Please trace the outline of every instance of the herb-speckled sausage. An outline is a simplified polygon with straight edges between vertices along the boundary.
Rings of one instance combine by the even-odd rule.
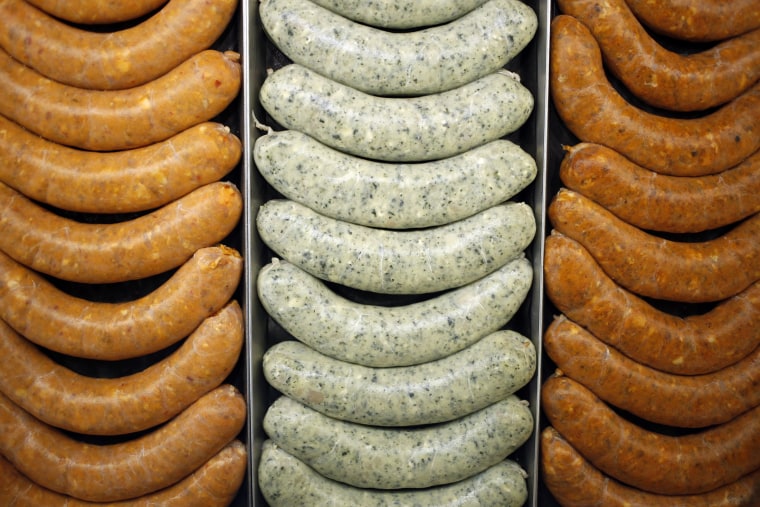
[[[431,26],[453,21],[486,2],[488,0],[382,0],[369,3],[362,0],[314,0],[315,3],[349,18],[371,26],[401,29],[407,29]]]

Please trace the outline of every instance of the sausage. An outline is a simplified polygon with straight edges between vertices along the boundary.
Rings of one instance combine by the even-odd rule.
[[[721,172],[738,164],[760,148],[760,124],[756,121],[760,114],[760,82],[756,84],[735,99],[712,112],[693,118],[676,118],[648,112],[626,101],[607,80],[599,46],[590,31],[579,21],[568,15],[559,15],[552,19],[550,43],[550,90],[553,103],[560,118],[571,132],[582,141],[598,143],[614,149],[641,166],[660,173],[678,176],[701,176]]]
[[[237,437],[244,424],[246,416],[246,401],[232,384],[224,384],[203,396],[170,421],[154,430],[126,441],[106,444],[92,444],[75,439],[39,421],[0,394],[0,453],[23,474],[42,487],[83,500],[101,502],[124,500],[155,492],[185,478]]]
[[[358,23],[308,0],[262,0],[258,7],[264,31],[275,46],[292,61],[333,80],[368,94],[386,96],[414,96],[444,92],[466,84],[501,69],[527,46],[537,31],[537,16],[531,7],[518,0],[492,0],[449,23],[414,31],[389,31]]]
[[[211,119],[223,111],[237,96],[241,82],[240,55],[230,51],[205,50],[195,54],[165,74],[145,84],[124,90],[89,90],[58,83],[25,66],[0,49],[0,79],[4,84],[4,93],[0,95],[0,113],[31,131],[51,141],[81,149],[100,151],[113,151],[140,147],[164,140],[198,123]]]
[[[282,199],[272,199],[260,206],[256,220],[257,228],[262,241],[283,258],[319,278],[358,289],[388,294],[423,294],[463,286],[492,272],[523,253],[535,236],[536,224],[531,208],[523,202],[510,202],[492,207],[464,220],[433,228],[398,231],[371,228],[329,218],[293,201]]]
[[[585,507],[592,505],[611,507],[736,507],[753,505],[760,496],[760,470],[747,475],[730,484],[702,494],[675,496],[654,494],[631,488],[603,474],[586,460],[551,426],[547,426],[541,433],[540,439],[541,459],[541,474],[547,488],[562,507]]]
[[[29,3],[58,18],[71,22],[81,24],[109,24],[129,21],[149,14],[159,8],[167,0],[135,0],[128,2],[111,2],[105,3],[99,0],[28,0]]]
[[[326,8],[343,16],[370,26],[394,29],[410,29],[424,27],[446,23],[457,19],[485,3],[488,0],[438,0],[416,1],[411,0],[403,1],[375,1],[370,4],[357,0],[314,0],[314,3]]]
[[[630,8],[640,20],[654,31],[676,39],[701,42],[717,41],[730,38],[760,27],[760,11],[755,0],[735,0],[729,3],[719,0],[701,0],[697,8],[691,0],[671,0],[656,2],[649,0],[626,0]]]
[[[217,313],[205,319],[180,347],[169,356],[132,375],[118,378],[102,378],[83,376],[55,362],[31,343],[20,336],[0,319],[0,352],[4,358],[3,372],[0,376],[0,391],[26,411],[49,425],[82,434],[113,435],[132,433],[153,427],[170,419],[204,394],[221,384],[233,369],[239,357],[243,338],[243,321],[241,309],[234,300]]]
[[[102,90],[124,89],[142,85],[163,75],[197,53],[207,49],[218,39],[230,22],[237,6],[236,0],[171,0],[153,15],[141,22],[120,30],[104,32],[77,28],[58,20],[23,0],[4,0],[0,5],[0,15],[6,22],[0,29],[0,46],[17,60],[34,69],[42,75],[58,82],[75,87]]]
[[[548,209],[548,215],[555,230],[577,241],[584,246],[609,276],[622,286],[639,295],[665,300],[684,302],[714,302],[736,295],[760,279],[760,244],[757,240],[760,235],[760,214],[756,214],[735,226],[729,231],[714,239],[697,242],[668,240],[651,234],[621,220],[601,206],[578,193],[567,189],[560,189],[554,197]]]
[[[691,375],[711,373],[733,364],[749,355],[760,343],[760,329],[756,324],[760,314],[760,283],[755,283],[743,292],[716,305],[707,312],[681,317],[659,310],[613,282],[579,243],[559,233],[554,232],[545,239],[544,269],[546,294],[556,307],[569,318],[586,328],[597,337],[637,361],[656,369],[679,375]]]
[[[394,162],[412,162],[433,160],[456,155],[514,132],[525,123],[533,111],[534,98],[530,90],[520,83],[514,74],[501,70],[449,91],[417,97],[376,97],[336,82],[298,64],[289,64],[269,74],[262,84],[259,94],[261,105],[282,127],[303,132],[336,149],[365,158]]]
[[[198,327],[204,319],[224,307],[237,289],[243,267],[243,257],[234,249],[223,245],[200,249],[164,282],[150,293],[132,300],[115,302],[90,301],[72,296],[53,285],[47,279],[17,263],[0,252],[0,317],[18,333],[38,345],[71,356],[103,360],[117,360],[137,357],[161,350],[179,341]]]
[[[247,465],[247,450],[241,441],[233,440],[194,472],[177,483],[160,491],[120,502],[99,503],[78,500],[41,487],[22,475],[6,460],[0,456],[0,502],[9,507],[38,507],[42,505],[53,507],[150,507],[158,505],[169,507],[225,507],[231,504],[244,479]]]
[[[141,212],[157,208],[180,197],[201,186],[221,179],[237,165],[242,153],[241,141],[224,124],[203,122],[160,142],[141,148],[116,152],[97,152],[78,150],[47,141],[29,132],[0,115],[0,181],[32,199],[66,211],[103,214]]]
[[[33,269],[60,279],[84,283],[111,283],[146,278],[177,267],[191,257],[196,250],[222,241],[236,226],[242,213],[242,195],[232,182],[214,182],[203,186],[147,214],[115,223],[91,223],[67,218],[40,206],[0,182],[0,205],[3,209],[0,226],[4,232],[0,239],[0,249],[17,261]]]
[[[582,385],[566,377],[553,375],[543,383],[541,391],[542,407],[551,425],[581,454],[601,471],[630,486],[661,495],[690,495],[702,493],[727,485],[760,468],[760,406],[749,411],[728,422],[696,433],[674,436],[650,431],[623,418]]]
[[[365,304],[340,296],[319,280],[287,261],[275,259],[258,271],[257,286],[259,300],[268,315],[296,339],[326,355],[340,360],[372,367],[408,366],[442,358],[463,349],[510,322],[526,299],[533,282],[533,267],[526,257],[520,256],[488,275],[458,289],[404,305],[381,305]]]
[[[272,186],[285,197],[301,203],[326,216],[366,226],[396,229],[431,227],[462,219],[512,198],[534,181],[537,171],[535,160],[517,144],[505,139],[499,139],[447,159],[411,164],[393,164],[367,160],[335,150],[300,132],[287,130],[258,137],[254,145],[253,153],[257,169]]]
[[[409,426],[450,421],[485,407],[514,393],[529,382],[536,369],[536,348],[529,339],[511,330],[501,330],[488,335],[469,347],[439,360],[412,366],[389,368],[371,368],[330,358],[297,341],[290,340],[277,343],[266,351],[263,358],[263,372],[270,385],[281,392],[328,416],[351,422],[381,426]]]
[[[383,428],[342,421],[326,416],[286,396],[279,397],[267,410],[263,422],[264,431],[274,443],[325,477],[356,487],[381,489],[424,488],[446,484],[466,479],[504,460],[527,441],[533,431],[533,418],[527,403],[512,395],[480,410],[451,422],[411,429]]]
[[[760,211],[760,150],[738,165],[719,174],[699,177],[675,177],[655,173],[637,165],[610,148],[594,143],[579,143],[568,147],[560,165],[560,178],[565,186],[593,200],[630,224],[646,230],[676,233],[694,233],[715,229],[735,223]]]
[[[627,89],[644,102],[656,107],[674,111],[701,111],[721,105],[737,97],[760,79],[760,29],[726,40],[708,49],[683,55],[666,49],[650,36],[628,7],[625,0],[560,0],[558,4],[563,13],[573,16],[584,23],[593,35],[600,47],[606,68],[624,84]]]
[[[485,505],[519,506],[525,504],[528,494],[525,471],[515,461],[505,460],[472,477],[457,483],[430,488],[411,490],[376,490],[352,487],[324,477],[268,439],[263,442],[261,458],[258,469],[260,489],[270,507],[284,507],[296,505],[331,505],[337,507],[387,507],[399,505],[419,505],[443,507],[475,507]]]
[[[582,327],[563,316],[557,316],[550,324],[544,334],[542,343],[548,355],[565,375],[582,384],[600,398],[613,405],[650,422],[684,428],[699,428],[724,423],[760,404],[760,391],[756,388],[760,381],[760,346],[743,360],[713,373],[695,376],[673,375],[650,368],[631,359],[598,339]]]

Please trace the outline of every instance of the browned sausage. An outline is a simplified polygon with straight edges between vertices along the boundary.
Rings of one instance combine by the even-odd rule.
[[[753,507],[760,501],[760,469],[734,482],[706,493],[694,495],[665,496],[646,492],[627,486],[603,474],[585,459],[552,426],[547,426],[540,434],[541,472],[545,485],[562,507],[587,507],[591,506],[608,507]]]
[[[582,194],[598,203],[625,221],[642,229],[675,233],[694,233],[714,229],[734,223],[760,211],[760,151],[756,152],[740,164],[718,174],[699,177],[676,177],[655,173],[635,164],[615,151],[600,144],[580,143],[566,148],[566,153],[560,165],[560,177],[565,186]]]
[[[631,359],[598,339],[582,327],[563,316],[557,316],[544,333],[543,343],[548,355],[565,375],[582,384],[600,398],[615,406],[651,422],[680,427],[695,428],[705,427],[726,422],[760,404],[760,347],[739,362],[713,373],[695,376],[674,375],[650,368]]]
[[[74,297],[55,287],[48,280],[0,253],[0,317],[21,335],[40,346],[71,356],[107,360],[134,358],[164,349],[190,334],[205,318],[219,310],[227,303],[237,289],[243,266],[242,256],[234,249],[222,245],[200,249],[165,282],[150,293],[137,299],[121,302],[98,302]]]
[[[241,70],[239,53],[208,50],[199,52],[165,74],[146,84],[124,90],[88,90],[58,83],[25,66],[0,49],[0,80],[3,84],[3,92],[0,96],[0,113],[28,129],[54,142],[87,150],[106,151],[136,148],[164,140],[198,123],[211,119],[224,110],[237,96],[241,82]]]
[[[760,148],[760,82],[754,85],[740,96],[711,113],[688,119],[667,117],[647,112],[633,105],[618,93],[606,77],[599,46],[591,32],[579,21],[570,15],[558,15],[551,22],[550,56],[550,92],[558,114],[570,131],[582,141],[599,143],[616,150],[641,166],[660,173],[682,176],[700,176],[719,172],[735,166]]]
[[[238,4],[237,0],[171,0],[156,13],[140,23],[121,30],[105,32],[80,29],[60,21],[22,0],[5,0],[0,3],[0,17],[5,21],[0,27],[0,46],[16,59],[47,77],[61,83],[81,88],[103,90],[124,89],[144,84],[166,73],[196,53],[207,49],[217,40],[229,23]]]
[[[242,441],[235,439],[190,475],[173,485],[158,492],[120,502],[103,503],[83,501],[48,490],[36,484],[20,473],[6,460],[0,456],[0,502],[7,507],[139,507],[225,507],[231,504],[244,479],[247,466],[247,451]]]
[[[137,432],[157,425],[170,419],[204,394],[222,383],[232,370],[239,358],[243,337],[242,312],[237,302],[233,300],[219,312],[205,319],[180,347],[169,356],[132,375],[116,378],[104,378],[84,376],[58,364],[0,320],[0,354],[4,359],[0,380],[0,391],[26,411],[49,425],[82,434],[113,435]]]
[[[565,14],[571,15],[583,22],[593,35],[599,45],[607,68],[638,98],[653,106],[676,111],[700,111],[723,104],[737,97],[760,79],[760,29],[732,38],[703,51],[684,55],[666,49],[651,37],[630,10],[624,0],[559,0],[558,5]]]
[[[611,278],[624,287],[636,294],[657,299],[684,302],[709,302],[718,301],[738,294],[760,278],[760,214],[756,214],[735,226],[731,230],[717,238],[699,242],[667,240],[653,235],[623,221],[600,205],[578,193],[567,189],[560,189],[549,206],[548,215],[555,229],[583,245]]]
[[[133,219],[108,224],[81,222],[61,216],[38,205],[0,182],[0,206],[3,210],[0,220],[0,250],[30,268],[64,280],[85,283],[112,283],[149,277],[175,268],[190,258],[197,249],[209,246],[223,240],[236,227],[242,212],[242,195],[232,182],[215,182],[203,186],[152,212]]]
[[[246,402],[240,392],[230,384],[223,384],[200,398],[170,421],[150,432],[125,441],[105,444],[88,443],[71,437],[29,415],[4,396],[0,394],[0,453],[23,474],[42,487],[83,500],[104,502],[124,500],[155,492],[185,478],[237,437],[246,420]]]
[[[760,11],[757,0],[700,0],[699,4],[691,0],[626,0],[632,10],[648,27],[657,32],[673,38],[694,41],[716,41],[726,39],[760,27]]]
[[[606,275],[593,258],[579,243],[554,231],[545,241],[544,269],[546,294],[560,311],[602,340],[634,359],[653,368],[676,374],[687,375],[710,373],[726,367],[746,357],[760,344],[760,283],[756,282],[745,291],[717,305],[705,313],[681,317],[656,309],[647,302],[619,286]]]
[[[219,180],[230,172],[239,161],[242,153],[241,141],[225,126],[218,123],[204,122],[190,128],[166,140],[141,148],[116,152],[97,152],[74,149],[42,139],[0,115],[0,181],[17,190],[29,198],[64,210],[86,213],[128,213],[145,211],[159,207],[203,185]]]
[[[27,0],[32,4],[58,18],[75,23],[86,24],[106,24],[124,22],[146,15],[159,8],[167,0],[132,0],[128,2],[111,0],[107,1],[99,0]]]
[[[542,408],[552,426],[581,454],[602,472],[630,486],[661,495],[690,495],[702,493],[727,485],[760,468],[760,406],[749,411],[726,423],[695,433],[673,436],[648,430],[629,421],[618,414],[582,385],[566,377],[554,375],[544,382],[541,391]]]

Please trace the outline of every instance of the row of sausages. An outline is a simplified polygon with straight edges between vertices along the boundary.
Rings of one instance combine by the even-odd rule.
[[[179,0],[128,3],[130,8],[89,6],[87,2],[31,2],[13,0],[0,3],[0,13],[7,21],[0,30],[0,79],[5,84],[0,105],[0,180],[0,348],[5,359],[0,379],[0,503],[7,505],[230,505],[244,480],[249,452],[239,437],[247,418],[247,402],[229,377],[238,364],[244,341],[244,317],[235,296],[243,269],[243,258],[235,248],[222,244],[236,228],[242,213],[243,196],[228,178],[242,156],[241,142],[226,125],[214,121],[237,97],[242,80],[238,53],[211,49],[230,23],[238,3]]]
[[[732,27],[719,18],[704,22],[724,8],[712,2],[700,2],[686,13],[679,11],[679,1],[666,8],[632,0],[558,0],[559,13],[551,23],[550,84],[553,103],[566,128],[581,142],[567,148],[558,169],[562,186],[553,197],[547,212],[553,229],[545,241],[544,273],[547,296],[559,312],[544,331],[543,347],[557,368],[542,384],[542,410],[548,421],[540,436],[542,479],[561,506],[612,505],[754,506],[759,496],[760,399],[756,387],[760,377],[760,241],[760,150],[760,51],[760,20],[751,14],[752,2],[737,2],[731,9],[746,10],[746,18]],[[684,55],[666,49],[652,32],[687,41],[711,41],[710,48],[692,48]],[[681,13],[687,24],[648,24],[670,9]],[[620,81],[613,85],[607,73]]]

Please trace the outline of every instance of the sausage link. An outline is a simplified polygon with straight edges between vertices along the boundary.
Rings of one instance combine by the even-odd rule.
[[[477,507],[486,505],[493,506],[518,507],[524,505],[528,496],[526,473],[515,461],[505,460],[472,477],[453,484],[422,489],[397,491],[356,488],[324,477],[293,456],[283,450],[270,440],[264,440],[259,468],[259,482],[263,496],[271,507],[288,507],[296,505],[331,505],[337,507],[388,507],[402,505],[449,507]]]
[[[374,1],[370,4],[361,0],[312,0],[317,4],[350,19],[372,26],[377,27],[396,29],[410,29],[443,24],[457,19],[487,2],[487,0],[394,0]]]
[[[449,91],[417,97],[380,97],[367,94],[320,75],[298,64],[289,64],[273,72],[264,80],[259,95],[261,104],[274,120],[285,128],[303,132],[336,149],[365,158],[394,162],[413,162],[433,160],[456,155],[514,132],[525,123],[533,111],[535,97],[512,73],[501,70]]]
[[[29,198],[68,211],[99,214],[140,212],[158,208],[208,183],[220,180],[236,166],[242,154],[241,141],[225,126],[218,123],[204,122],[179,133],[164,141],[131,150],[104,153],[72,149],[43,139],[0,116],[0,181],[15,189]]]
[[[662,434],[642,428],[620,416],[581,384],[562,376],[552,376],[543,383],[541,394],[542,407],[551,425],[580,453],[601,471],[628,485],[648,492],[666,495],[694,495],[725,486],[760,468],[760,405],[728,422],[699,432],[676,436]]]
[[[593,35],[599,45],[607,68],[638,98],[653,106],[675,111],[700,111],[715,107],[734,99],[760,79],[760,29],[732,38],[703,51],[684,55],[666,49],[651,37],[629,9],[625,0],[559,0],[558,5],[565,14],[571,15],[583,22]]]
[[[714,302],[734,296],[760,279],[760,214],[756,214],[735,226],[728,232],[715,239],[698,242],[668,240],[653,235],[623,221],[600,205],[576,192],[561,188],[549,206],[548,215],[552,224],[557,231],[577,241],[584,246],[608,275],[623,287],[639,295],[664,300],[683,302]]]
[[[174,418],[151,432],[126,441],[107,444],[91,444],[73,438],[39,421],[18,407],[4,396],[0,395],[0,451],[22,474],[42,487],[83,500],[101,502],[124,500],[152,493],[174,484],[189,475],[233,440],[242,429],[246,416],[246,401],[233,385],[225,384],[203,396]]]
[[[270,439],[282,449],[299,459],[325,477],[356,487],[380,489],[424,488],[442,485],[466,479],[504,460],[527,441],[533,431],[533,418],[527,403],[512,395],[480,410],[451,422],[411,429],[383,428],[342,421],[326,416],[286,396],[281,396],[268,408],[263,421],[264,429]]]
[[[549,426],[542,431],[540,438],[541,462],[541,474],[547,488],[562,507],[586,507],[591,506],[618,507],[752,507],[760,497],[760,470],[747,475],[734,482],[706,493],[694,495],[659,495],[631,488],[603,474],[585,459],[553,427]]]
[[[330,358],[297,341],[278,342],[264,353],[263,366],[264,375],[272,387],[285,394],[324,414],[344,421],[381,426],[408,426],[449,421],[471,413],[513,394],[531,380],[536,368],[536,351],[532,342],[514,331],[502,330],[491,334],[461,351],[438,360],[413,366],[390,368],[371,368]]]
[[[247,466],[247,451],[242,441],[234,440],[225,447],[190,475],[173,485],[160,491],[124,501],[103,503],[80,500],[51,491],[36,484],[17,471],[7,460],[0,456],[0,502],[7,507],[154,507],[159,505],[166,507],[226,507],[230,505],[243,482]]]
[[[633,359],[653,368],[680,375],[706,374],[720,370],[744,358],[760,345],[760,328],[757,324],[760,313],[760,283],[756,283],[740,294],[722,302],[705,313],[681,317],[656,309],[647,302],[619,286],[606,275],[593,258],[578,242],[555,232],[545,239],[544,271],[547,296],[562,313],[587,329],[602,341],[611,345]]]
[[[124,90],[89,90],[58,83],[25,66],[0,49],[0,80],[4,85],[4,93],[0,94],[0,113],[31,131],[54,142],[86,150],[107,151],[121,150],[140,147],[164,140],[196,124],[211,119],[224,110],[237,96],[241,82],[241,68],[238,53],[207,50],[195,54],[167,73],[145,84]]]
[[[570,15],[559,15],[552,19],[550,49],[550,89],[553,102],[560,117],[569,130],[582,141],[598,143],[614,149],[641,166],[660,173],[678,176],[700,176],[721,172],[738,164],[760,148],[760,82],[754,85],[735,99],[713,112],[694,118],[674,118],[648,112],[631,104],[617,92],[607,79],[600,49],[594,37],[585,25]]]
[[[26,198],[0,182],[0,206],[3,210],[0,221],[3,234],[0,238],[0,250],[30,268],[60,279],[84,283],[110,283],[141,279],[174,269],[192,256],[195,251],[223,240],[236,227],[242,212],[242,195],[232,182],[215,182],[203,186],[152,212],[132,219],[110,224],[80,222],[54,213]]]
[[[224,246],[201,248],[165,282],[146,296],[123,302],[96,302],[74,297],[58,289],[45,278],[0,253],[0,317],[26,339],[46,348],[71,356],[105,360],[116,360],[138,357],[164,349],[190,334],[207,317],[220,310],[230,300],[238,286],[243,267],[243,257],[234,249]]]
[[[613,348],[609,347],[586,330],[564,316],[557,316],[544,333],[542,343],[548,355],[566,376],[582,384],[600,398],[613,405],[648,421],[677,427],[698,428],[724,423],[760,404],[760,391],[756,388],[760,383],[760,347],[742,360],[713,373],[695,376],[673,375],[650,368],[627,357]]]
[[[149,14],[163,5],[167,0],[133,0],[129,2],[109,2],[105,3],[101,0],[28,0],[29,3],[58,18],[71,22],[81,24],[109,24],[130,21]]]
[[[627,222],[641,229],[675,233],[690,233],[701,232],[732,224],[760,211],[760,150],[738,165],[718,174],[699,177],[677,177],[658,174],[635,164],[615,151],[602,145],[591,143],[580,143],[566,148],[566,153],[560,165],[560,178],[565,186],[593,200]]]
[[[23,0],[4,0],[0,5],[0,15],[5,21],[0,30],[0,46],[17,60],[34,69],[42,75],[63,84],[86,89],[109,90],[129,88],[145,84],[165,74],[198,52],[208,49],[220,36],[231,20],[237,5],[237,0],[170,0],[156,13],[140,23],[121,30],[106,32],[79,29],[56,19]]]

